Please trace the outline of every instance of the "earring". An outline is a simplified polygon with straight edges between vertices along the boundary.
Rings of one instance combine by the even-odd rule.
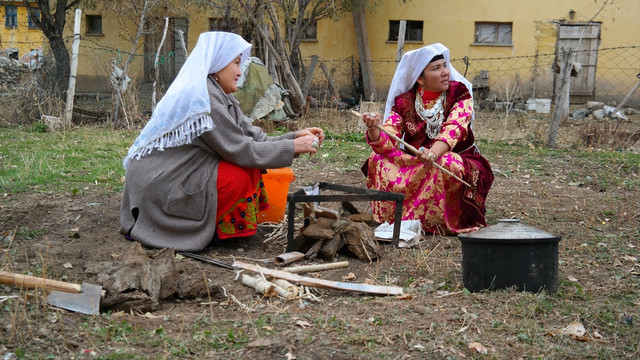
[[[215,81],[219,81],[219,77],[216,75],[214,75],[214,79]]]

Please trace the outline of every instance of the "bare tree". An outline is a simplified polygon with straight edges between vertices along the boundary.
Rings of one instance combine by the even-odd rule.
[[[290,92],[289,98],[290,106],[287,113],[294,116],[300,114],[305,103],[305,99],[300,86],[306,75],[300,49],[300,45],[308,30],[317,24],[320,20],[339,17],[359,7],[362,2],[368,7],[376,7],[382,0],[367,1],[363,0],[235,0],[240,6],[240,10],[235,15],[236,19],[250,23],[253,27],[256,43],[262,46],[255,50],[263,53],[259,54],[263,58],[274,59],[277,81]],[[205,6],[218,9],[225,16],[232,16],[230,2],[218,0],[200,1]]]
[[[50,47],[55,60],[55,70],[53,80],[53,90],[57,95],[62,97],[67,88],[69,79],[70,67],[70,58],[68,50],[65,44],[63,34],[66,24],[67,11],[83,3],[88,3],[88,0],[34,0],[34,1],[22,0],[28,10],[32,20],[42,31],[45,36],[49,41]],[[29,3],[33,2],[36,4],[41,16],[39,18],[33,6]]]

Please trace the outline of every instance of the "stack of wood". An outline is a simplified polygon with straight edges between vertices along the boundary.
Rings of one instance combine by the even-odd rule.
[[[344,248],[361,260],[371,262],[379,258],[381,254],[380,248],[375,238],[374,228],[380,224],[375,222],[371,214],[362,214],[351,204],[347,202],[342,202],[338,209],[320,206],[313,203],[305,203],[304,208],[304,224],[294,238],[293,250],[302,252],[308,260],[318,258],[330,261],[334,259],[338,251]]]

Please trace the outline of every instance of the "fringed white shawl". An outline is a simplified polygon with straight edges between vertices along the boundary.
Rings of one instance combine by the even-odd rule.
[[[197,137],[215,127],[211,114],[211,108],[207,86],[207,76],[221,70],[234,60],[238,55],[242,56],[241,62],[246,61],[252,45],[236,34],[224,32],[205,32],[200,35],[196,45],[167,91],[156,107],[151,118],[131,147],[123,161],[123,165],[126,170],[130,161],[148,155],[155,149],[161,151],[165,149],[191,143]]]

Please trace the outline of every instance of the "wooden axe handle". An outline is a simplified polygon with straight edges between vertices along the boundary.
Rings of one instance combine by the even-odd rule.
[[[0,270],[0,284],[15,286],[25,288],[42,288],[51,290],[55,290],[72,293],[81,293],[82,290],[81,285],[77,284],[42,278],[26,275],[17,274]]]

